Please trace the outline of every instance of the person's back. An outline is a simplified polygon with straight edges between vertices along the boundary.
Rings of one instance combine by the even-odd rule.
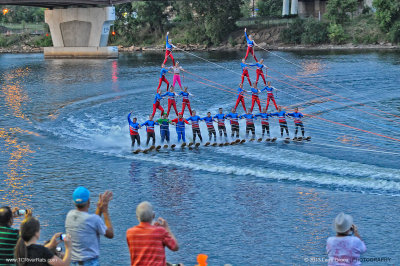
[[[67,215],[65,224],[66,232],[71,235],[72,239],[75,239],[72,243],[72,261],[84,261],[95,258],[99,257],[100,241],[100,235],[105,235],[107,228],[102,220],[98,215],[85,212],[74,209],[70,211]]]
[[[360,235],[357,228],[353,223],[353,219],[351,215],[339,213],[335,219],[334,225],[337,235],[327,239],[327,243],[326,248],[329,258],[328,265],[332,266],[336,266],[361,265],[360,259],[360,255],[366,251],[366,247],[364,243],[361,239]],[[354,236],[350,235],[353,231]]]
[[[131,263],[132,266],[146,265],[159,266],[166,266],[165,246],[166,247],[173,251],[177,251],[179,248],[178,243],[175,237],[172,233],[167,223],[164,219],[160,218],[152,226],[152,222],[155,216],[151,204],[147,202],[142,202],[137,207],[136,211],[137,217],[140,223],[138,225],[128,229],[126,233],[126,238],[130,253]]]
[[[127,230],[127,240],[131,258],[131,265],[150,265],[154,266],[161,265],[166,265],[165,248],[166,246],[171,249],[175,249],[176,244],[167,231],[163,227],[151,225],[150,223],[141,222],[140,224],[131,228]]]
[[[5,206],[0,208],[0,265],[15,265],[11,262],[14,258],[14,247],[15,247],[19,237],[19,230],[11,227],[13,223],[13,217],[16,211],[13,212],[9,206]]]
[[[366,247],[363,241],[358,238],[359,237],[354,236],[350,236],[340,237],[335,236],[333,237],[329,237],[327,241],[327,251],[329,259],[328,265],[360,265],[360,255],[366,251]]]
[[[19,230],[6,226],[0,226],[0,265],[13,265],[12,261],[14,258],[14,248],[18,240],[19,236]]]
[[[99,265],[98,261],[100,253],[100,236],[104,236],[108,238],[113,238],[114,232],[108,212],[108,205],[112,197],[112,191],[107,191],[100,195],[97,205],[96,214],[89,214],[88,212],[90,205],[90,191],[83,187],[78,187],[73,193],[73,198],[76,208],[68,212],[65,223],[66,233],[72,236],[73,242],[72,240],[71,265]],[[104,223],[101,217],[102,214],[104,218]]]
[[[54,254],[47,248],[41,245],[37,244],[32,244],[26,247],[27,255],[26,257],[28,262],[25,263],[24,266],[46,266],[51,265],[47,262],[50,260],[54,257]]]

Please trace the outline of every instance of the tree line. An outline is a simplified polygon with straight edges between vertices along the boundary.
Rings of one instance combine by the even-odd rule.
[[[170,31],[176,42],[191,44],[203,44],[208,46],[217,45],[227,41],[231,33],[237,30],[235,22],[241,19],[250,17],[256,12],[258,17],[273,18],[280,18],[282,10],[282,0],[259,0],[255,6],[250,5],[250,0],[187,0],[183,1],[173,0],[158,1],[136,1],[116,6],[116,20],[112,29],[115,35],[110,36],[110,40],[113,44],[132,45],[148,45],[160,43],[164,38],[166,31]],[[315,19],[300,19],[290,24],[281,31],[280,38],[283,42],[297,44],[343,43],[348,41],[365,42],[371,43],[383,38],[394,43],[400,42],[400,1],[374,0],[373,5],[374,11],[364,7],[364,20],[358,19],[352,15],[358,10],[358,0],[328,0],[326,8],[326,12],[321,22]],[[0,23],[28,23],[44,21],[44,9],[20,6],[1,6],[1,10],[8,7],[9,13],[0,15]]]

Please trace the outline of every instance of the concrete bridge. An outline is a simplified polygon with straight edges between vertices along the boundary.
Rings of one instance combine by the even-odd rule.
[[[110,29],[110,27],[115,19],[115,9],[112,5],[130,2],[132,0],[29,0],[0,0],[0,5],[18,5],[42,7],[48,8],[45,12],[45,21],[49,26],[53,43],[53,47],[44,47],[44,54],[45,58],[114,58],[118,57],[118,47],[107,46]]]

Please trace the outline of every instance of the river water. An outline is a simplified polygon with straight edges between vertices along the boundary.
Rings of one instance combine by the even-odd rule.
[[[132,110],[142,123],[151,111],[155,88],[158,84],[159,66],[163,58],[162,53],[121,54],[119,60],[44,60],[42,54],[0,54],[0,163],[1,171],[0,188],[1,204],[33,209],[42,224],[42,242],[54,233],[64,231],[65,214],[73,207],[71,195],[75,187],[82,185],[91,189],[93,204],[101,192],[109,189],[115,192],[110,211],[116,234],[113,240],[102,239],[100,262],[104,265],[129,265],[129,253],[124,235],[128,228],[137,224],[134,207],[145,199],[153,203],[157,215],[167,219],[182,248],[177,253],[167,252],[168,261],[195,265],[197,253],[208,254],[210,265],[248,265],[307,264],[305,260],[314,258],[321,260],[326,258],[325,243],[327,237],[334,234],[331,222],[340,211],[351,213],[369,250],[362,257],[390,257],[392,264],[400,264],[399,242],[400,196],[400,52],[282,52],[266,53],[257,52],[257,56],[265,58],[272,84],[277,87],[277,103],[290,108],[298,105],[303,113],[310,115],[304,121],[307,135],[313,140],[305,143],[249,143],[233,146],[167,150],[145,154],[132,154],[126,116]],[[187,72],[183,82],[195,96],[191,99],[192,105],[202,117],[208,110],[215,114],[218,108],[230,109],[236,99],[235,91],[240,80],[240,52],[179,53],[175,55]],[[278,136],[277,120],[271,120],[272,135]],[[186,137],[191,140],[191,129],[187,127]],[[293,135],[293,122],[289,119],[289,128]],[[204,138],[206,136],[205,124],[201,124]],[[171,126],[173,142],[177,136]],[[257,121],[256,130],[260,135],[260,127]],[[146,134],[141,130],[143,140]]]

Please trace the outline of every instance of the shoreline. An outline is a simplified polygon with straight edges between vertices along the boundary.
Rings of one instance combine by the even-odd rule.
[[[315,46],[297,45],[267,45],[261,42],[260,47],[268,50],[279,51],[328,51],[330,50],[334,51],[357,50],[400,50],[400,45],[394,45],[389,43],[385,44],[365,45],[364,44],[356,45],[352,44],[336,45],[327,44]],[[234,46],[228,45],[223,45],[216,47],[207,47],[204,45],[185,45],[177,44],[182,50],[187,51],[237,51],[246,49],[246,45],[238,45]],[[0,54],[20,54],[39,53],[43,53],[43,47],[19,46],[15,46],[11,47],[0,47]],[[118,46],[118,50],[123,53],[138,52],[145,52],[149,51],[154,52],[164,52],[164,46],[132,46],[128,47]],[[179,50],[175,50],[175,52],[179,52]]]

